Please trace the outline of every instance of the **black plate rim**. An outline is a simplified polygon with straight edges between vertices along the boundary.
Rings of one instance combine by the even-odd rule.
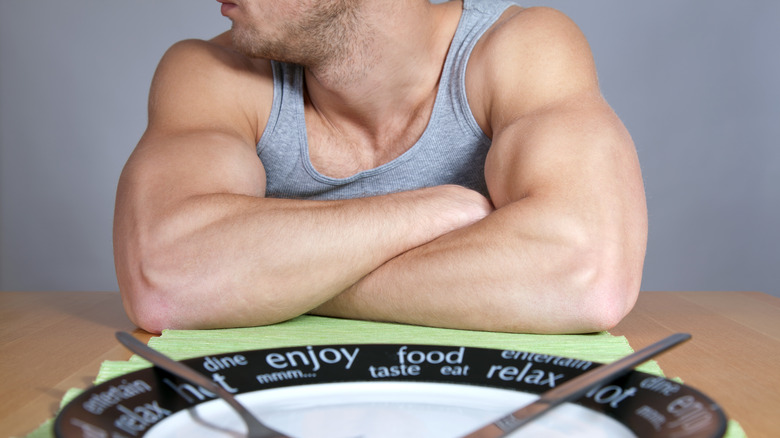
[[[197,364],[215,357],[257,355],[286,354],[293,351],[298,352],[342,348],[384,349],[388,350],[406,348],[406,352],[417,352],[425,350],[437,352],[441,349],[478,353],[514,352],[542,356],[553,356],[561,359],[580,360],[572,357],[518,350],[510,350],[497,348],[415,343],[406,344],[398,343],[353,343],[349,344],[303,345],[240,350],[210,354],[179,360],[197,369]],[[87,401],[93,394],[99,394],[102,389],[108,389],[124,381],[144,377],[154,380],[153,391],[161,394],[174,392],[160,385],[161,378],[166,376],[178,382],[187,382],[151,365],[140,369],[117,376],[86,389],[67,403],[56,416],[54,424],[55,437],[68,438],[72,436],[65,433],[65,422],[73,417],[74,407]],[[682,388],[684,393],[698,397],[714,416],[710,434],[687,435],[692,438],[719,438],[725,435],[727,427],[727,417],[722,408],[706,394],[691,386],[666,377],[632,369],[621,381],[633,379],[647,379],[651,378],[677,385]],[[539,394],[544,391],[531,391],[507,384],[493,385],[453,381],[444,379],[388,377],[383,381],[446,383],[506,389],[534,394]],[[325,383],[371,382],[371,380],[351,378],[347,376],[343,380],[306,382],[295,384],[283,384],[275,387],[289,387]],[[574,403],[611,417],[623,424],[638,436],[666,436],[664,435],[644,435],[617,417],[583,403],[581,399]],[[259,389],[240,390],[237,394],[255,392]],[[193,404],[189,407],[214,400],[210,398]],[[587,361],[592,364],[591,370],[603,363]],[[147,433],[148,429],[134,436],[142,437]],[[175,413],[188,408],[184,407],[172,412]],[[581,372],[568,377],[577,377]]]

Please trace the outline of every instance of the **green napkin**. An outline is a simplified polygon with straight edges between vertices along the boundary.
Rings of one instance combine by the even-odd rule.
[[[476,347],[516,350],[569,357],[596,362],[611,362],[632,352],[626,338],[614,336],[606,332],[581,335],[542,335],[483,332],[434,328],[397,324],[350,320],[305,315],[280,324],[260,327],[212,330],[165,330],[160,337],[151,338],[149,345],[177,360],[236,351],[281,347],[338,344],[417,344]],[[96,384],[151,365],[146,361],[134,355],[129,361],[108,361],[103,363],[96,379]],[[737,422],[731,421],[726,436],[730,438],[738,438],[746,436]],[[655,361],[649,361],[637,368],[650,374],[664,375]],[[50,421],[29,436],[33,438],[52,437]],[[63,400],[63,406],[78,394],[80,390],[70,390]]]
[[[609,362],[631,353],[631,348],[624,337],[615,337],[605,332],[585,335],[536,335],[483,332],[434,328],[388,323],[382,323],[313,316],[302,316],[285,323],[262,327],[214,330],[165,330],[161,336],[150,340],[149,345],[177,360],[201,356],[245,350],[294,346],[338,344],[424,344],[509,349],[564,356],[597,362]],[[125,373],[149,366],[148,362],[135,356],[128,362],[104,362],[97,379],[99,383]],[[661,370],[655,362],[649,362],[641,367],[642,371],[662,375]]]

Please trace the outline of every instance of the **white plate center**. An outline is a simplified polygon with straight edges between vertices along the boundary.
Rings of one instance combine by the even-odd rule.
[[[517,391],[476,386],[434,383],[392,382],[314,384],[260,391],[239,395],[239,400],[269,426],[292,437],[301,438],[451,438],[462,436],[483,425],[493,421],[535,400],[538,396]],[[629,429],[612,418],[573,404],[566,404],[555,409],[511,436],[521,437],[636,437]],[[222,400],[214,400],[174,414],[148,431],[147,437],[196,437],[203,436],[226,437],[245,436],[246,428],[239,416]]]

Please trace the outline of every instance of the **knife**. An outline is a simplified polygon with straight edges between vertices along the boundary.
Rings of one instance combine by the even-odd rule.
[[[630,372],[633,368],[655,356],[691,338],[691,334],[683,333],[677,333],[661,340],[636,352],[622,358],[610,364],[602,365],[542,394],[536,401],[521,408],[464,436],[463,438],[494,438],[503,437],[542,415],[560,404],[577,399],[595,386],[618,378]]]

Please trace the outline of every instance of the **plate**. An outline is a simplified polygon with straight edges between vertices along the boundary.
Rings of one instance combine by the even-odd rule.
[[[538,395],[600,365],[594,362],[538,353],[468,347],[388,344],[357,344],[295,347],[255,350],[205,356],[181,361],[208,376],[233,394],[268,426],[297,438],[460,437],[535,400]],[[239,416],[213,394],[154,366],[121,376],[86,390],[62,409],[55,422],[55,436],[68,438],[87,436],[124,437],[219,436],[228,437],[245,436],[246,428]],[[704,394],[684,384],[634,370],[623,377],[591,390],[576,402],[564,404],[510,436],[571,437],[667,437],[716,438],[724,435],[727,420],[721,408]]]

